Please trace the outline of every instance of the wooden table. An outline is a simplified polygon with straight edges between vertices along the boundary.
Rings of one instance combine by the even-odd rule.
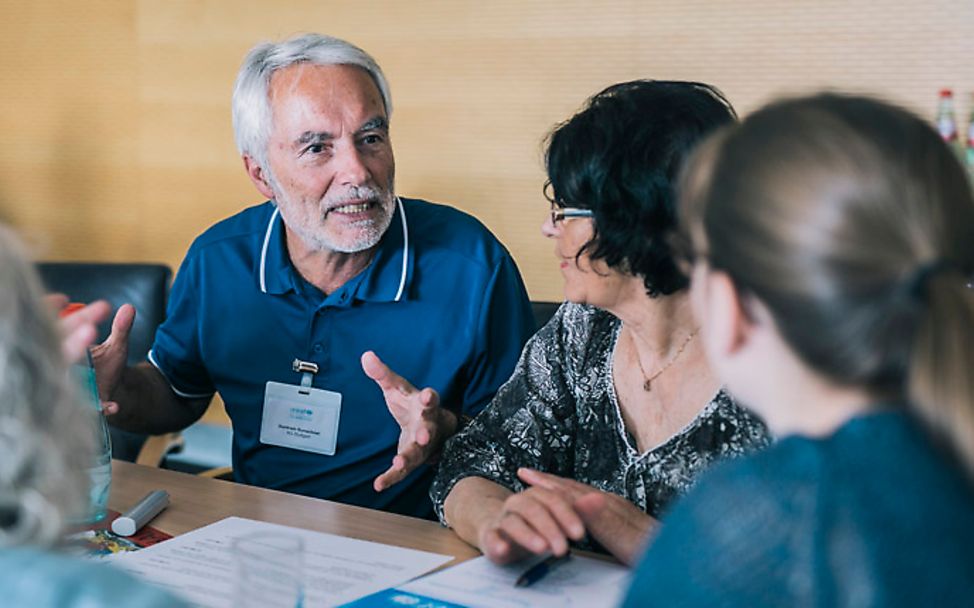
[[[114,460],[112,470],[113,474],[109,508],[123,512],[152,490],[163,489],[171,495],[170,506],[149,524],[162,531],[175,536],[231,516],[236,516],[370,541],[455,556],[450,565],[480,555],[450,530],[433,522],[271,490]]]

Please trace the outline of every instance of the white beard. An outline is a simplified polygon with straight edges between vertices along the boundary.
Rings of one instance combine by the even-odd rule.
[[[286,226],[301,239],[308,248],[315,251],[330,251],[342,253],[355,253],[367,250],[377,245],[391,224],[395,206],[395,197],[392,189],[384,190],[368,186],[353,187],[341,196],[332,196],[321,200],[315,205],[293,200],[286,196],[272,175],[269,181],[282,217]],[[370,199],[379,205],[382,212],[377,218],[365,220],[351,224],[352,232],[345,230],[343,234],[336,234],[325,225],[327,212],[352,200]]]

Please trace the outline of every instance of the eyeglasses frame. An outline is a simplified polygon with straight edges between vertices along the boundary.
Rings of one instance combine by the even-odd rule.
[[[546,181],[543,187],[543,194],[546,200],[548,200],[551,206],[550,213],[551,222],[553,226],[566,219],[583,218],[590,218],[594,217],[594,211],[590,209],[574,207],[564,206],[562,201],[556,198],[550,190],[552,190],[552,186],[550,181]]]
[[[566,219],[583,218],[589,218],[594,217],[594,212],[590,209],[570,207],[557,207],[553,202],[550,214],[552,225],[556,225],[560,222]]]

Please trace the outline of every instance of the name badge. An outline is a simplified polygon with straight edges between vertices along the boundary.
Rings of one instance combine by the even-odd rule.
[[[336,450],[342,395],[335,392],[309,387],[267,381],[264,402],[260,438],[261,443],[327,455],[334,455]]]

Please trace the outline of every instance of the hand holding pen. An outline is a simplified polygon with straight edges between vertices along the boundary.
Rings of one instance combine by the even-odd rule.
[[[486,556],[494,563],[503,564],[513,563],[525,558],[550,554],[563,555],[569,550],[569,542],[584,539],[585,527],[580,517],[573,509],[574,494],[533,487],[505,497],[503,503],[493,514],[491,518],[485,520],[478,534],[478,545]]]
[[[521,480],[535,488],[541,488],[572,498],[572,511],[581,518],[588,535],[624,564],[634,565],[641,556],[649,538],[659,526],[658,521],[625,498],[572,480],[530,469],[520,469],[517,474]]]
[[[550,555],[541,561],[528,568],[515,582],[515,587],[527,587],[532,585],[546,576],[553,570],[569,561],[571,557],[571,553],[566,553],[560,556]]]
[[[574,480],[522,467],[517,472],[519,479],[530,487],[506,498],[494,517],[486,521],[479,532],[478,546],[492,562],[500,564],[512,563],[529,556],[549,554],[560,555],[567,552],[571,541],[581,541],[587,534],[623,563],[632,565],[637,561],[648,539],[658,525],[657,521],[625,498]]]

